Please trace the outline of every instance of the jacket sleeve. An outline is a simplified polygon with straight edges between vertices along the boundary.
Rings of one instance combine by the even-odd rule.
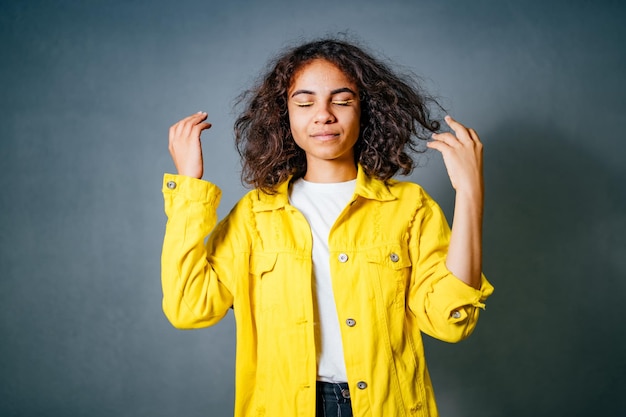
[[[171,323],[178,328],[195,328],[213,325],[226,315],[227,311],[233,304],[232,276],[237,273],[233,269],[236,263],[227,259],[220,265],[210,263],[205,240],[209,234],[220,234],[219,229],[229,222],[225,219],[217,228],[217,209],[221,196],[219,188],[209,182],[179,175],[165,174],[163,184],[164,203],[167,220],[161,259],[161,276],[163,295],[163,311]],[[233,261],[236,256],[232,254],[229,258]]]
[[[450,272],[445,265],[450,236],[450,228],[440,207],[426,194],[412,226],[410,247],[413,257],[412,281],[409,291],[409,308],[416,315],[421,330],[433,337],[448,342],[457,342],[469,336],[476,326],[480,310],[485,308],[484,302],[493,291],[493,287],[482,274],[480,289],[476,289],[466,284]]]

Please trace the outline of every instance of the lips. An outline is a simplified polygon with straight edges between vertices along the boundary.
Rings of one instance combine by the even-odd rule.
[[[312,137],[318,140],[322,140],[322,141],[335,139],[335,138],[340,136],[340,134],[336,132],[326,131],[322,131],[324,132],[320,132],[312,134],[311,137]]]

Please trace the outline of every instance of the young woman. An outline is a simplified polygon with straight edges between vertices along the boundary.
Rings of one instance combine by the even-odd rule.
[[[327,38],[292,48],[279,57],[259,84],[242,97],[246,107],[235,124],[236,143],[243,160],[243,180],[254,187],[217,226],[216,210],[221,192],[214,184],[201,180],[203,168],[200,134],[210,127],[206,113],[193,114],[170,127],[169,147],[178,175],[165,174],[163,191],[168,219],[162,257],[163,310],[173,325],[182,329],[215,325],[232,307],[237,323],[236,385],[235,416],[437,416],[437,410],[423,352],[421,332],[448,342],[457,342],[472,333],[484,302],[493,289],[481,273],[481,230],[483,206],[482,145],[476,133],[451,118],[444,119],[454,133],[437,133],[440,124],[430,118],[428,100],[411,81],[394,74],[388,67],[352,43]],[[452,232],[438,206],[418,185],[391,179],[397,173],[409,174],[414,166],[409,153],[421,143],[442,153],[456,196]]]

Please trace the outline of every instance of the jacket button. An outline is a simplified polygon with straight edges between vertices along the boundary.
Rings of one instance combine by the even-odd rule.
[[[168,189],[172,189],[172,190],[176,188],[177,185],[175,181],[168,181],[166,185]]]
[[[352,327],[354,327],[356,325],[356,321],[354,319],[350,318],[349,317],[346,321],[347,326]]]
[[[451,315],[452,318],[457,319],[461,318],[461,314],[460,311],[456,310],[452,312]]]
[[[363,381],[359,381],[357,384],[357,388],[361,389],[362,390],[366,388],[367,388],[367,383]]]
[[[338,260],[343,263],[347,262],[348,258],[348,255],[344,253],[342,253],[338,256]]]
[[[390,260],[395,263],[399,261],[399,256],[395,253],[391,253],[390,256]]]

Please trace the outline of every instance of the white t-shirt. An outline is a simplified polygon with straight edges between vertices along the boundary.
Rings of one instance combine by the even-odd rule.
[[[312,252],[316,314],[316,339],[318,359],[318,380],[328,382],[346,382],[347,380],[341,335],[332,286],[332,280],[330,269],[328,239],[330,230],[340,214],[350,201],[354,192],[356,180],[338,183],[314,183],[299,179],[293,183],[290,195],[290,203],[302,213],[310,225],[313,239],[313,248]]]

